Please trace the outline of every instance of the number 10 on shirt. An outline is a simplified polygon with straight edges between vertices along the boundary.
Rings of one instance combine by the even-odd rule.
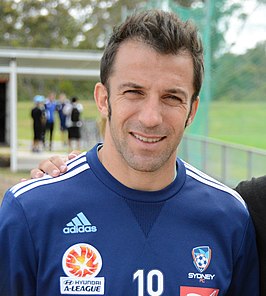
[[[154,296],[158,296],[162,295],[164,288],[164,279],[163,275],[161,271],[155,269],[150,271],[146,274],[145,275],[144,270],[140,269],[135,272],[133,276],[133,281],[137,280],[138,288],[138,296],[144,296],[144,291],[145,283],[147,286],[147,291],[149,295]]]

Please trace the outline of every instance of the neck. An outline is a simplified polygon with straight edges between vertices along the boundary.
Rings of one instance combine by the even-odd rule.
[[[133,189],[145,191],[157,191],[162,189],[166,187],[173,182],[177,174],[176,169],[176,159],[174,158],[172,162],[172,166],[163,167],[158,170],[154,172],[150,172],[138,171],[132,168],[125,164],[121,164],[121,162],[116,160],[111,153],[104,149],[104,145],[98,152],[98,156],[100,161],[110,174],[121,183],[126,186]]]

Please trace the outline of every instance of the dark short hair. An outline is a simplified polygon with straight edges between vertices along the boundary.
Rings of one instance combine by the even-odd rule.
[[[159,10],[150,10],[138,13],[129,16],[121,25],[115,27],[108,43],[105,49],[101,60],[100,73],[101,82],[108,88],[108,81],[111,74],[112,74],[114,61],[119,47],[124,41],[132,39],[146,43],[159,53],[164,54],[172,54],[177,55],[181,53],[189,53],[193,60],[194,74],[193,80],[194,92],[192,99],[193,101],[198,96],[202,85],[204,72],[203,51],[202,43],[196,27],[191,21],[187,21],[183,22],[176,14]]]
[[[74,103],[78,101],[78,97],[75,96],[71,98],[71,102]]]

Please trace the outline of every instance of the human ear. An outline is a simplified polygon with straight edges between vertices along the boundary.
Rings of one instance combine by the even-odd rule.
[[[197,97],[193,102],[191,106],[191,109],[188,117],[186,123],[186,127],[190,125],[193,121],[198,109],[200,99],[198,95]]]
[[[108,92],[106,88],[102,83],[98,82],[99,83],[96,83],[94,90],[94,97],[97,107],[99,111],[103,117],[107,117],[108,115]]]

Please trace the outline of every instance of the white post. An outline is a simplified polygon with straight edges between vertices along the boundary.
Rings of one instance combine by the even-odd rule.
[[[16,172],[17,170],[17,66],[16,61],[17,60],[13,59],[10,62],[10,113],[10,154],[11,152],[10,159],[10,167],[12,172]]]

